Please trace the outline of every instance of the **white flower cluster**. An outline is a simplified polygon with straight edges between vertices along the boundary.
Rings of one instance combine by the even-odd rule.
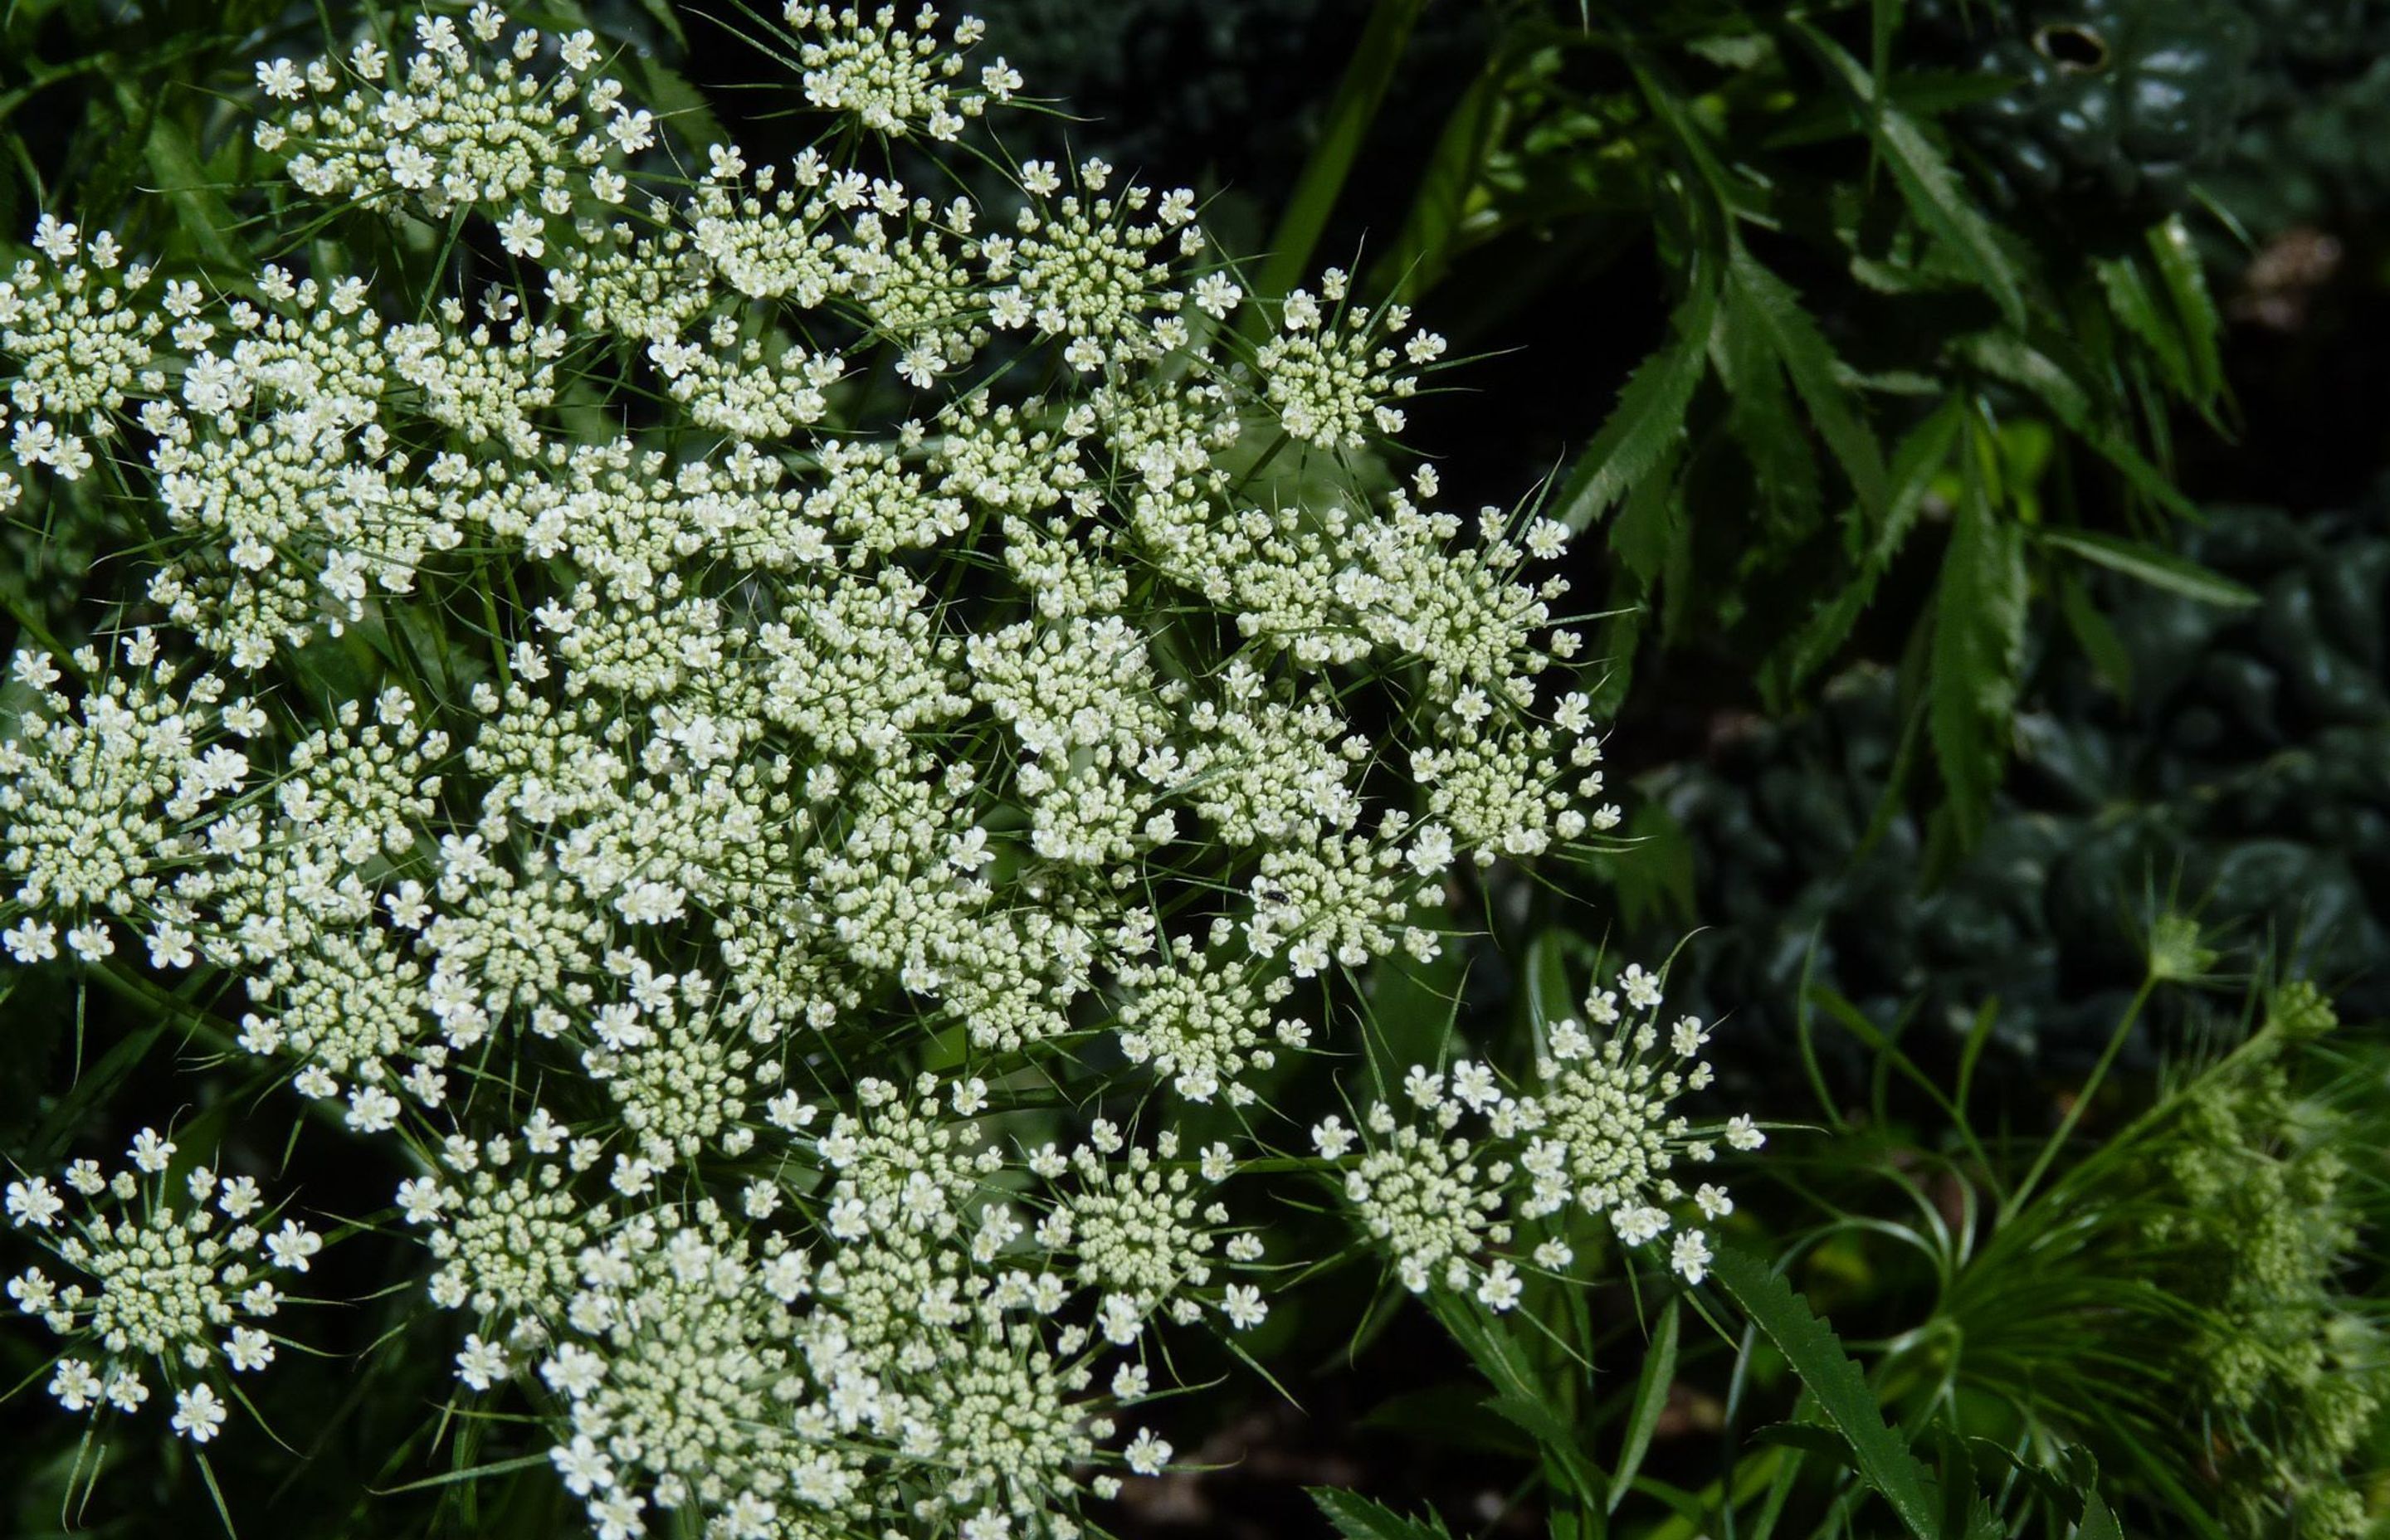
[[[854,1086],[854,1110],[828,1117],[790,1092],[771,1099],[757,1153],[769,1158],[730,1209],[713,1200],[659,1201],[656,1171],[621,1152],[607,1170],[599,1140],[572,1138],[543,1110],[512,1133],[447,1144],[439,1171],[405,1183],[398,1205],[444,1264],[431,1285],[436,1301],[479,1317],[456,1360],[459,1380],[476,1392],[532,1373],[566,1405],[567,1424],[552,1460],[603,1536],[639,1534],[648,1510],[694,1507],[727,1535],[806,1535],[901,1511],[924,1527],[957,1523],[965,1533],[1076,1533],[1066,1510],[1078,1469],[1095,1460],[1111,1422],[1089,1412],[1098,1358],[1141,1347],[1150,1319],[1192,1324],[1212,1310],[1237,1330],[1266,1316],[1257,1288],[1217,1281],[1218,1268],[1259,1261],[1263,1249],[1209,1193],[1237,1164],[1224,1147],[1183,1158],[1174,1136],[1137,1149],[1100,1119],[1079,1148],[1006,1151],[985,1133],[986,1084],[921,1075],[910,1090],[867,1077]],[[1150,1380],[1143,1362],[1121,1362],[1109,1385],[1112,1401],[1138,1400]]]
[[[1404,344],[1400,356],[1384,341],[1408,327],[1408,308],[1397,305],[1376,316],[1349,308],[1349,275],[1333,267],[1322,275],[1320,296],[1296,289],[1281,305],[1281,330],[1262,348],[1257,361],[1266,382],[1266,396],[1286,431],[1294,438],[1325,449],[1360,450],[1377,435],[1399,433],[1407,422],[1403,410],[1390,404],[1416,393],[1418,376],[1399,372],[1404,362],[1414,367],[1431,363],[1444,353],[1445,340],[1432,332],[1416,335]],[[1334,314],[1322,311],[1322,298],[1338,308]]]
[[[30,1230],[57,1261],[87,1281],[58,1282],[37,1265],[8,1280],[5,1291],[21,1314],[37,1318],[67,1342],[46,1388],[67,1412],[136,1412],[152,1397],[153,1382],[172,1394],[172,1430],[198,1444],[212,1440],[228,1418],[224,1375],[261,1371],[277,1356],[272,1326],[284,1302],[282,1281],[307,1271],[324,1238],[290,1219],[270,1231],[271,1207],[252,1177],[222,1178],[205,1166],[191,1165],[177,1184],[168,1174],[176,1145],[145,1127],[126,1152],[132,1166],[107,1176],[93,1161],[76,1161],[63,1174],[73,1200],[45,1177],[10,1182],[4,1201],[12,1228]]]
[[[1611,989],[1596,989],[1584,1006],[1600,1038],[1574,1018],[1550,1024],[1532,1090],[1510,1090],[1486,1063],[1463,1059],[1444,1072],[1413,1066],[1401,1091],[1409,1108],[1373,1103],[1357,1131],[1332,1115],[1313,1129],[1313,1145],[1324,1158],[1342,1161],[1360,1143],[1344,1174],[1344,1194],[1367,1229],[1389,1249],[1405,1288],[1469,1292],[1498,1313],[1515,1306],[1525,1290],[1521,1268],[1562,1274],[1575,1258],[1564,1236],[1567,1215],[1606,1216],[1619,1242],[1636,1248],[1667,1241],[1669,1267],[1691,1284],[1703,1281],[1713,1255],[1705,1229],[1680,1224],[1689,1210],[1712,1223],[1733,1212],[1725,1187],[1704,1181],[1689,1193],[1677,1172],[1713,1161],[1718,1140],[1741,1152],[1760,1149],[1766,1136],[1748,1117],[1737,1115],[1715,1128],[1697,1128],[1672,1105],[1682,1093],[1707,1088],[1713,1071],[1699,1056],[1709,1036],[1696,1018],[1680,1017],[1663,1033],[1659,977],[1630,964]]]
[[[1011,209],[923,195],[867,157],[898,135],[952,139],[1021,84],[1000,60],[963,82],[975,21],[790,6],[807,99],[846,125],[779,166],[721,144],[675,160],[587,33],[547,38],[486,6],[417,22],[414,51],[259,66],[271,113],[255,136],[305,199],[398,226],[393,250],[444,248],[430,300],[392,292],[331,242],[225,289],[125,265],[114,241],[45,218],[0,301],[0,373],[30,496],[69,500],[101,441],[135,494],[106,505],[149,571],[112,646],[15,657],[23,708],[0,724],[0,937],[15,961],[208,975],[240,1047],[287,1064],[295,1090],[418,1157],[397,1208],[431,1253],[431,1300],[475,1317],[457,1367],[468,1390],[544,1386],[560,1472],[604,1536],[647,1534],[656,1509],[691,1510],[710,1535],[1071,1534],[1072,1474],[1093,1460],[1158,1470],[1169,1449],[1150,1431],[1108,1455],[1109,1405],[1148,1393],[1146,1323],[1253,1325],[1266,1305],[1232,1274],[1261,1254],[1208,1193],[1236,1161],[1070,1113],[1123,1059],[1188,1099],[1244,1105],[1313,1032],[1289,1002],[1394,952],[1436,953],[1453,875],[1613,827],[1587,698],[1550,680],[1579,639],[1552,626],[1558,526],[1433,512],[1433,473],[1371,494],[1353,460],[1417,386],[1389,341],[1406,317],[1290,298],[1284,334],[1253,350],[1220,326],[1244,299],[1193,221],[1193,199],[1029,161]],[[1602,1139],[1644,1136],[1556,1087],[1530,1104],[1576,1186],[1643,1202],[1638,1178],[1598,1176]]]

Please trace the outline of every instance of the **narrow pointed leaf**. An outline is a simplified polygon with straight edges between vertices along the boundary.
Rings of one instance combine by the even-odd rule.
[[[2170,302],[2162,302],[2140,264],[2129,255],[2100,259],[2094,266],[2111,314],[2147,347],[2156,358],[2171,389],[2187,397],[2200,393],[2185,340],[2181,336]]]
[[[2225,383],[2220,351],[2222,322],[2205,279],[2204,268],[2178,215],[2151,229],[2146,238],[2154,266],[2174,304],[2187,346],[2199,403],[2210,405],[2224,394]]]
[[[1613,1514],[1644,1459],[1674,1380],[1680,1328],[1680,1301],[1672,1299],[1664,1309],[1645,1358],[1616,1470],[1612,1480],[1607,1509]]]
[[[2208,604],[2228,608],[2251,608],[2261,602],[2259,594],[2185,557],[2151,545],[2087,531],[2050,531],[2041,536],[2043,543],[2125,574],[2144,584]]]
[[[1962,450],[1966,464],[1960,507],[1937,587],[1931,659],[1930,732],[1962,845],[1971,845],[1985,825],[2008,756],[2027,610],[2027,584],[2020,531],[1993,509],[1980,461],[1989,447],[1980,442]]]
[[[1271,251],[1260,279],[1264,297],[1274,300],[1287,294],[1311,267],[1317,246],[1385,96],[1424,0],[1378,0],[1329,108],[1322,135],[1306,164],[1273,237]],[[1267,307],[1256,305],[1247,312],[1246,327],[1264,326]]]
[[[2163,471],[2152,464],[2113,422],[2100,416],[2086,387],[2047,353],[2012,335],[1985,334],[1968,340],[1968,357],[1981,368],[2033,394],[2057,417],[2061,423],[2122,472],[2134,488],[2164,509],[2180,518],[2196,520],[2197,509]]]
[[[1419,181],[1417,191],[1393,250],[1384,258],[1378,290],[1408,301],[1434,287],[1443,277],[1453,254],[1454,237],[1480,185],[1487,150],[1506,109],[1505,77],[1490,67],[1475,79],[1452,110]]]

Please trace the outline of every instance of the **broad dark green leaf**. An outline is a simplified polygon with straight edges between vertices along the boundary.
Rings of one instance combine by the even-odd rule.
[[[1803,401],[1820,434],[1844,468],[1864,512],[1880,519],[1888,502],[1885,468],[1875,435],[1868,426],[1858,401],[1841,377],[1839,360],[1792,289],[1738,245],[1729,256],[1730,290],[1740,302],[1730,312],[1737,321],[1758,327]]]
[[[1932,648],[1929,728],[1961,844],[1972,846],[1985,823],[2008,756],[2027,609],[2027,580],[2019,529],[1997,516],[1986,489],[1983,457],[1994,452],[1985,430],[1979,430],[1974,443],[1962,447],[1962,494],[1937,586]]]
[[[2088,531],[2051,530],[2041,534],[2042,543],[2123,573],[2147,584],[2204,603],[2229,608],[2252,608],[2262,602],[2259,594],[2183,556],[2147,544]]]
[[[1735,1246],[1724,1246],[1713,1262],[1712,1274],[1789,1362],[1824,1415],[1847,1444],[1864,1480],[1885,1499],[1909,1533],[1920,1540],[1936,1540],[1940,1503],[1935,1479],[1885,1420],[1875,1394],[1831,1329],[1766,1261]]]
[[[1646,1354],[1605,1508],[1613,1514],[1645,1457],[1675,1377],[1680,1328],[1681,1300],[1672,1298],[1664,1308]]]
[[[1432,1513],[1425,1521],[1405,1518],[1381,1504],[1344,1489],[1313,1486],[1305,1491],[1343,1540],[1449,1540],[1449,1533]]]
[[[1579,459],[1563,486],[1552,515],[1572,531],[1582,531],[1668,459],[1678,443],[1695,389],[1705,372],[1706,342],[1715,304],[1715,292],[1704,287],[1696,289],[1678,308],[1671,321],[1674,339],[1639,365],[1621,391],[1618,404]]]

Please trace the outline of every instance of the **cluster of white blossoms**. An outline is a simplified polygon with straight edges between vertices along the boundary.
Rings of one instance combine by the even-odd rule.
[[[953,139],[1021,84],[1002,60],[968,71],[976,22],[790,5],[807,100],[838,122],[785,164],[675,146],[587,32],[546,37],[483,6],[417,22],[413,51],[261,63],[259,148],[288,175],[296,216],[387,225],[392,240],[315,241],[248,278],[157,273],[51,216],[0,292],[0,387],[15,412],[3,497],[66,507],[105,455],[112,539],[140,576],[98,642],[17,654],[0,738],[0,943],[17,963],[148,973],[222,1020],[221,1042],[285,1066],[295,1091],[411,1164],[396,1209],[428,1250],[431,1303],[464,1315],[463,1391],[528,1395],[556,1431],[555,1465],[603,1536],[645,1534],[667,1509],[736,1540],[861,1534],[1067,1536],[1087,1468],[1161,1469],[1169,1448],[1150,1431],[1113,1444],[1113,1408],[1150,1391],[1149,1326],[1255,1325],[1262,1243],[1219,1207],[1234,1150],[1180,1150],[1167,1115],[1126,1116],[1121,1095],[1258,1106],[1352,969],[1439,950],[1462,877],[1613,828],[1587,699],[1569,686],[1550,521],[1434,511],[1432,470],[1389,491],[1356,460],[1442,347],[1398,314],[1295,294],[1258,348],[1222,325],[1249,301],[1194,221],[1194,199],[1031,160],[996,205],[898,181],[887,141]],[[1664,1203],[1668,1132],[1596,1104],[1618,1060],[1556,1048],[1550,1090],[1487,1107],[1590,1202]]]
[[[1402,1284],[1415,1293],[1435,1287],[1473,1295],[1497,1313],[1513,1307],[1524,1292],[1523,1268],[1563,1274],[1576,1258],[1566,1238],[1570,1216],[1606,1217],[1618,1241],[1632,1248],[1665,1244],[1670,1267],[1690,1283],[1701,1283],[1714,1256],[1706,1230],[1682,1220],[1717,1221],[1733,1211],[1723,1185],[1703,1181],[1689,1193],[1678,1170],[1713,1161],[1720,1140],[1737,1151],[1756,1150],[1766,1137],[1749,1117],[1738,1115],[1715,1127],[1697,1127],[1673,1105],[1682,1094],[1706,1089],[1714,1072],[1699,1057],[1709,1037],[1698,1018],[1680,1017],[1663,1033],[1659,976],[1629,964],[1612,988],[1596,989],[1584,1004],[1599,1039],[1574,1018],[1549,1024],[1532,1089],[1512,1091],[1489,1064],[1461,1059],[1444,1072],[1414,1065],[1401,1088],[1406,1108],[1379,1101],[1368,1110],[1357,1131],[1332,1115],[1313,1129],[1313,1145],[1324,1158],[1345,1162],[1344,1193],[1368,1232],[1386,1247]]]
[[[46,1388],[67,1412],[138,1411],[160,1387],[172,1398],[172,1430],[198,1444],[212,1440],[228,1418],[225,1375],[260,1371],[277,1356],[273,1324],[284,1301],[283,1281],[309,1271],[323,1237],[289,1218],[269,1231],[270,1205],[252,1177],[222,1178],[203,1165],[190,1165],[177,1182],[170,1173],[177,1145],[145,1127],[126,1152],[131,1166],[107,1176],[92,1160],[76,1161],[63,1174],[73,1199],[41,1176],[12,1182],[5,1191],[10,1226],[28,1231],[75,1277],[62,1283],[36,1265],[7,1280],[6,1292],[19,1313],[38,1319],[66,1342]]]

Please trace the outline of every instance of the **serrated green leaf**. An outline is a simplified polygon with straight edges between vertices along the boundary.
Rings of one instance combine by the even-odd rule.
[[[2259,594],[2183,556],[2147,544],[2088,531],[2051,530],[2041,534],[2042,543],[2115,571],[2147,584],[2204,603],[2228,608],[2252,608],[2262,602]]]
[[[2124,1540],[2123,1533],[2115,1518],[2101,1496],[2096,1492],[2086,1495],[2084,1512],[2076,1533],[2076,1540]]]
[[[2096,1457],[2088,1447],[2077,1445],[2069,1452],[2067,1473],[2083,1497],[2083,1508],[2075,1540],[2124,1540],[2122,1528],[2099,1492],[2100,1475]]]
[[[1715,293],[1704,285],[1685,300],[1672,318],[1675,340],[1649,356],[1628,379],[1613,412],[1580,457],[1564,484],[1552,515],[1572,531],[1582,531],[1669,459],[1677,446],[1692,396],[1705,371],[1706,343],[1715,305]]]
[[[2027,608],[2027,581],[2020,530],[1996,514],[1986,489],[1985,457],[1998,451],[1983,430],[1962,451],[1962,493],[1937,587],[1931,659],[1930,732],[1961,844],[1972,846],[1986,822],[2009,751]]]
[[[1661,458],[1643,472],[1611,525],[1609,545],[1648,596],[1651,582],[1662,572],[1681,528],[1686,500],[1677,474],[1682,456],[1682,443],[1672,443],[1663,449]]]
[[[1752,1435],[1754,1441],[1776,1447],[1792,1450],[1824,1460],[1830,1468],[1855,1471],[1858,1469],[1851,1444],[1833,1429],[1820,1424],[1795,1422],[1780,1422],[1758,1428]]]
[[[1972,278],[1991,296],[2011,326],[2023,327],[2026,314],[2019,276],[1988,221],[1971,200],[1945,157],[1915,120],[1882,96],[1875,75],[1837,43],[1807,21],[1795,21],[1792,29],[1821,58],[1854,98],[1876,145],[1915,217],[1963,262]]]
[[[1313,1486],[1305,1491],[1343,1540],[1449,1540],[1449,1533],[1432,1513],[1426,1521],[1404,1518],[1384,1506],[1348,1490]]]
[[[1645,1457],[1675,1377],[1680,1328],[1681,1300],[1672,1298],[1664,1308],[1647,1352],[1625,1431],[1619,1460],[1611,1482],[1606,1510],[1614,1513]]]
[[[1947,466],[1965,417],[1963,403],[1952,397],[1905,436],[1895,451],[1889,471],[1890,495],[1885,514],[1859,563],[1858,574],[1796,632],[1780,653],[1790,688],[1796,689],[1832,658],[1873,597],[1875,587],[1905,545],[1934,481]]]
[[[2138,261],[2128,254],[2100,259],[2093,265],[2110,313],[2154,354],[2171,388],[2188,397],[2200,393],[2185,341],[2180,335],[2170,305],[2163,305]]]
[[[1874,1392],[1831,1328],[1817,1317],[1786,1280],[1762,1259],[1735,1246],[1722,1246],[1712,1264],[1712,1274],[1789,1362],[1822,1412],[1847,1444],[1864,1480],[1885,1499],[1916,1540],[1938,1540],[1939,1494],[1933,1475],[1886,1422]]]
[[[1498,1392],[1484,1405],[1533,1437],[1543,1456],[1547,1479],[1588,1508],[1599,1508],[1603,1491],[1603,1476],[1585,1457],[1573,1429],[1548,1408],[1546,1389],[1537,1381],[1530,1354],[1514,1340],[1501,1320],[1470,1301],[1432,1294],[1431,1308],[1439,1322]]]
[[[1757,300],[1741,286],[1728,282],[1721,310],[1713,326],[1708,355],[1731,402],[1726,426],[1751,466],[1754,491],[1784,534],[1796,535],[1815,526],[1824,501],[1818,460],[1806,428],[1794,415],[1793,401]]]
[[[1837,357],[1793,289],[1738,245],[1729,256],[1730,290],[1744,302],[1738,309],[1761,332],[1804,403],[1821,437],[1843,468],[1863,511],[1880,519],[1888,502],[1885,468],[1878,443],[1855,395],[1842,379]]]

